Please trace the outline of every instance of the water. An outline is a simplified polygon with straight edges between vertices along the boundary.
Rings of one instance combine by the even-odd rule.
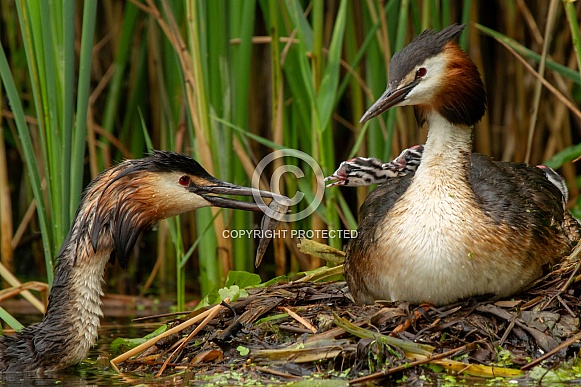
[[[114,386],[144,384],[151,385],[168,385],[168,380],[157,380],[152,377],[140,377],[132,375],[119,375],[110,365],[109,361],[117,355],[110,352],[110,343],[117,338],[134,338],[141,337],[155,330],[160,325],[156,323],[145,323],[139,324],[132,322],[130,317],[116,317],[110,318],[106,317],[102,322],[97,343],[91,350],[86,360],[76,367],[71,367],[56,374],[39,377],[35,375],[9,375],[0,381],[1,385],[20,386],[28,386],[32,385],[43,386],[55,385],[64,386]],[[31,316],[17,316],[18,320],[27,325],[38,319],[31,320]]]

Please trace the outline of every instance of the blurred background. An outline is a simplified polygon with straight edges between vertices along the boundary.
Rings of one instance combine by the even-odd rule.
[[[574,160],[580,153],[580,80],[578,55],[580,3],[570,1],[478,0],[368,0],[346,1],[221,0],[193,1],[147,0],[63,0],[47,1],[5,0],[0,9],[0,110],[0,248],[2,265],[22,282],[33,280],[51,283],[53,261],[72,221],[83,189],[98,173],[125,158],[140,158],[152,148],[174,150],[192,155],[211,173],[222,180],[248,186],[258,161],[278,148],[300,149],[314,158],[328,177],[342,161],[357,155],[390,160],[406,147],[425,142],[427,128],[418,128],[411,108],[394,109],[362,127],[358,122],[367,107],[385,90],[390,57],[425,28],[440,29],[452,23],[468,24],[458,41],[480,68],[489,96],[489,110],[476,129],[475,150],[501,160],[549,164],[565,176],[571,193],[569,206],[577,213],[579,180]],[[222,285],[229,270],[253,271],[257,239],[227,237],[223,230],[253,230],[260,226],[260,216],[245,212],[205,209],[162,222],[139,238],[127,271],[116,265],[107,270],[105,292],[175,299],[179,307],[185,299],[197,298]],[[348,230],[357,228],[357,211],[368,189],[326,188],[323,202],[309,218],[281,225],[283,230]],[[322,262],[300,252],[289,232],[286,238],[274,238],[258,271],[263,279],[317,268]],[[306,175],[301,178],[285,172],[277,188],[290,197],[300,190],[306,197],[293,211],[307,207],[317,186],[313,168],[298,158],[288,156],[271,162],[262,176],[262,188],[269,189],[270,174],[281,165],[297,165]],[[348,239],[320,238],[322,242],[341,249]]]

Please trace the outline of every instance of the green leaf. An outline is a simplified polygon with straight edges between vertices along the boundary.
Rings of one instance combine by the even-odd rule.
[[[218,293],[220,297],[220,302],[228,298],[232,302],[236,301],[239,297],[246,297],[248,296],[248,292],[236,285],[233,285],[229,287],[225,287],[218,290]]]
[[[320,129],[319,120],[319,115],[315,101],[316,99],[315,87],[312,78],[312,71],[306,53],[312,51],[313,43],[313,34],[299,2],[287,0],[286,5],[290,16],[294,23],[297,30],[298,43],[295,45],[298,53],[297,57],[300,74],[299,75],[305,88],[306,93],[306,97],[312,110],[311,111],[314,116],[310,118],[316,119],[315,128]]]
[[[346,21],[346,14],[347,2],[344,0],[341,3],[335,22],[331,43],[329,49],[328,62],[323,74],[317,96],[317,103],[320,116],[320,121],[321,129],[325,130],[328,126],[335,105],[338,85],[339,84],[340,66],[343,39]]]
[[[575,144],[577,145],[570,146],[555,154],[551,159],[544,163],[548,167],[555,169],[559,168],[566,163],[571,161],[581,156],[581,144]]]
[[[158,328],[154,331],[146,335],[141,338],[116,338],[110,345],[111,350],[115,353],[120,353],[125,352],[140,345],[150,339],[158,336],[163,333],[167,330],[167,325],[164,324]]]
[[[242,289],[249,287],[255,287],[261,283],[261,277],[257,274],[244,271],[229,271],[225,284],[225,287],[229,287],[235,285]]]
[[[507,36],[481,25],[476,23],[475,26],[481,31],[497,40],[505,43],[525,58],[534,60],[539,63],[541,59],[541,55],[531,50],[519,43],[515,40]],[[550,59],[546,59],[546,66],[550,69],[569,79],[578,84],[581,84],[581,78],[579,73]]]
[[[249,348],[243,346],[239,346],[236,348],[238,352],[239,352],[241,356],[247,356],[250,352]]]
[[[224,299],[229,298],[231,303],[235,301],[239,298],[248,296],[248,292],[237,285],[232,285],[232,286],[210,291],[200,302],[196,307],[195,310],[197,310],[204,307],[221,303]]]
[[[281,320],[286,319],[289,317],[288,313],[282,313],[272,316],[268,316],[260,319],[255,322],[256,327],[257,326],[263,323],[267,323],[268,322]]]
[[[194,310],[197,310],[204,307],[217,304],[217,303],[221,302],[220,297],[220,296],[217,289],[213,289],[200,301]]]
[[[25,328],[24,327],[24,326],[2,307],[0,307],[0,319],[5,322],[13,329],[18,332]]]
[[[33,144],[28,127],[25,121],[25,115],[22,103],[13,77],[7,59],[3,46],[0,43],[0,78],[4,86],[8,100],[13,112],[19,139],[20,139],[25,162],[30,179],[31,187],[36,201],[38,218],[42,236],[42,241],[45,255],[47,270],[47,281],[50,285],[53,279],[52,256],[53,231],[50,224],[45,204],[44,195],[41,185],[39,167],[36,161],[35,153]]]
[[[267,287],[280,283],[285,282],[289,282],[289,277],[285,275],[280,275],[282,276],[278,276],[258,285],[258,287]]]

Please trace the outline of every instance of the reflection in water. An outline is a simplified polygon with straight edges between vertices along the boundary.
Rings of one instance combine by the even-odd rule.
[[[54,373],[41,376],[21,374],[11,374],[0,376],[0,380],[12,386],[28,386],[32,385],[41,386],[55,385],[66,386],[116,386],[127,385],[128,381],[123,376],[119,375],[110,367],[109,360],[117,355],[110,352],[110,343],[117,338],[134,338],[141,337],[155,330],[160,324],[136,324],[126,317],[119,317],[109,318],[102,319],[102,325],[99,331],[99,338],[97,343],[91,350],[87,359],[77,366]],[[151,378],[132,378],[130,384],[146,383],[148,385],[158,384]],[[27,325],[27,318],[18,316],[19,321]],[[167,381],[161,381],[158,385],[167,384]]]

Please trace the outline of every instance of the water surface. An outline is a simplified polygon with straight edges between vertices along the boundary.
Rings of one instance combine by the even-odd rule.
[[[110,366],[109,360],[118,355],[111,352],[110,343],[117,338],[133,338],[142,337],[156,329],[161,324],[157,323],[134,323],[130,317],[105,317],[99,330],[99,338],[97,343],[91,350],[86,360],[77,366],[68,368],[57,373],[41,376],[16,374],[4,376],[0,384],[14,386],[28,386],[32,385],[41,386],[112,386],[144,384],[150,385],[168,385],[168,380],[156,380],[152,377],[135,377],[117,374]],[[40,316],[27,316],[14,316],[23,324],[27,326],[40,320]]]

